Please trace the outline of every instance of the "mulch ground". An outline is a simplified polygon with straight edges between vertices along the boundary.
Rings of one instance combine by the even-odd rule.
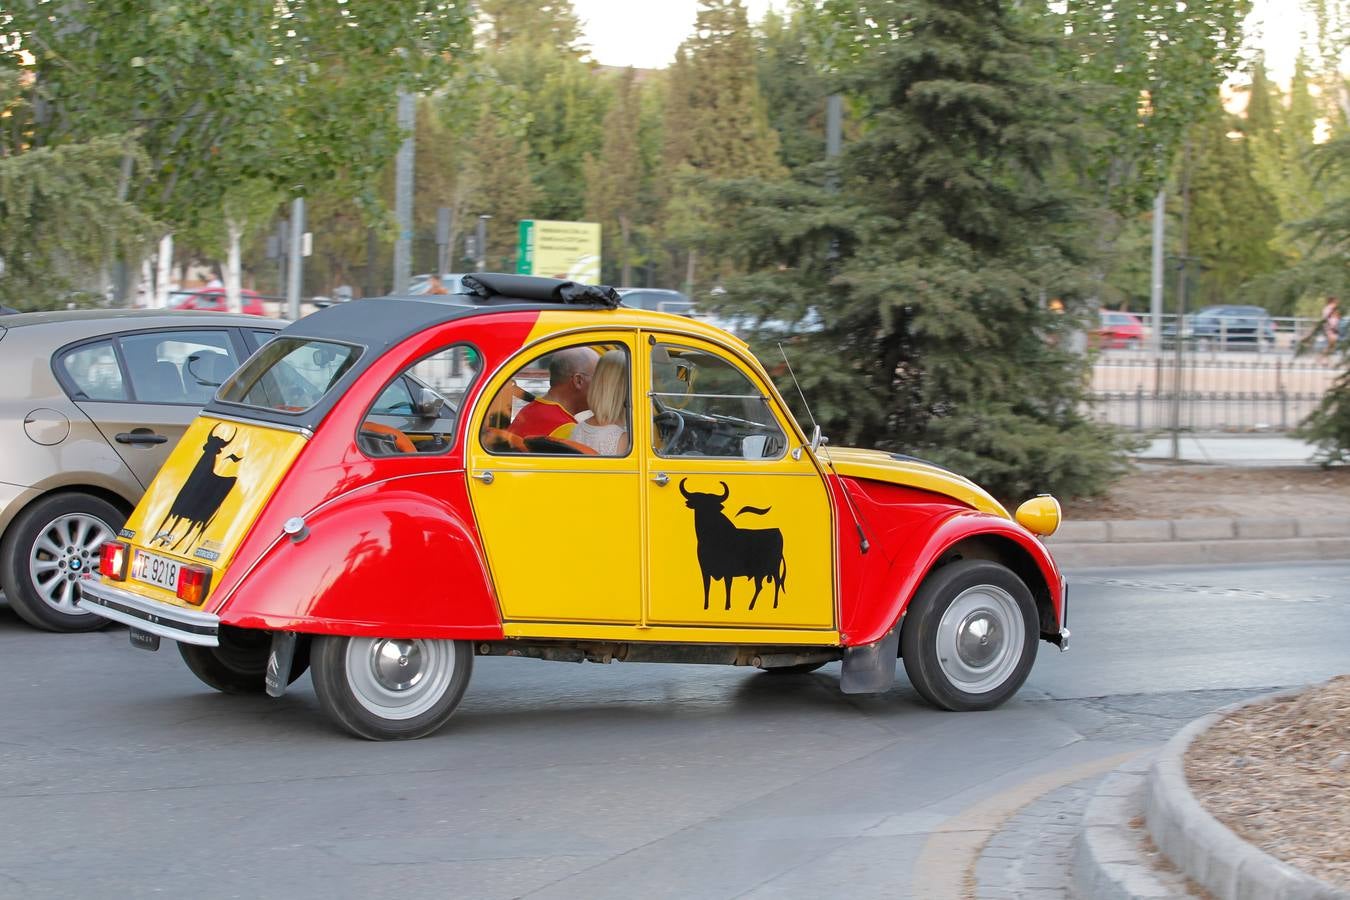
[[[1204,807],[1237,835],[1266,852],[1341,889],[1350,889],[1350,674],[1291,697],[1248,706],[1214,726],[1191,745],[1184,763],[1189,786]]]

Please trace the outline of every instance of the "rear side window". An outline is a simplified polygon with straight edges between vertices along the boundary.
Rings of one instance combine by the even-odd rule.
[[[128,396],[121,369],[110,339],[86,345],[68,352],[61,358],[60,365],[75,387],[77,393],[75,399],[92,400],[127,400]]]
[[[277,338],[269,343],[251,358],[221,389],[220,399],[227,402],[290,413],[307,411],[317,405],[359,358],[362,349],[351,345],[297,338]]]
[[[126,335],[120,338],[120,345],[129,373],[136,399],[141,402],[205,404],[237,367],[238,361],[228,333],[224,331],[176,331]]]

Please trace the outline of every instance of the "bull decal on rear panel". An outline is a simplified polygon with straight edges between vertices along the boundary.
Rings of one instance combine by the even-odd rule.
[[[215,473],[215,465],[222,452],[237,436],[237,429],[227,438],[216,435],[217,425],[212,428],[202,448],[202,454],[184,481],[169,509],[156,530],[150,545],[168,546],[170,550],[175,550],[186,541],[186,550],[191,548],[194,532],[197,538],[202,536],[237,481],[237,476],[223,476]],[[188,526],[175,540],[174,532],[185,521]],[[238,463],[244,458],[230,453],[225,458]]]
[[[731,610],[731,586],[733,577],[753,578],[755,590],[748,609],[753,610],[765,580],[772,581],[774,586],[774,609],[778,607],[780,591],[785,591],[786,566],[783,553],[784,543],[781,531],[777,528],[757,529],[738,528],[722,510],[731,490],[724,481],[720,482],[723,490],[721,494],[691,492],[685,488],[687,480],[682,478],[678,488],[686,501],[687,507],[693,510],[698,560],[702,575],[704,610],[709,608],[709,589],[711,580],[723,580],[725,588],[725,610]],[[736,514],[767,515],[771,509],[744,506]]]

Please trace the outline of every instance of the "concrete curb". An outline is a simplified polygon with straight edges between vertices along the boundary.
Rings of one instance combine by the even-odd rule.
[[[1175,520],[1068,521],[1046,542],[1060,565],[1067,567],[1121,566],[1338,559],[1350,558],[1350,516],[1310,518],[1206,518]]]
[[[1071,874],[1071,888],[1074,896],[1086,900],[1137,900],[1141,898],[1171,898],[1189,896],[1184,875],[1159,867],[1157,851],[1146,850],[1143,841],[1144,829],[1130,823],[1142,819],[1148,772],[1154,755],[1146,754],[1122,765],[1104,778],[1093,793],[1084,810],[1081,829],[1075,840]]]
[[[1185,778],[1183,760],[1188,747],[1199,735],[1236,711],[1249,705],[1303,692],[1299,690],[1271,693],[1223,708],[1187,725],[1159,751],[1149,770],[1144,810],[1148,831],[1159,848],[1180,870],[1222,900],[1347,900],[1350,894],[1276,859],[1238,837],[1203,808],[1191,792]]]

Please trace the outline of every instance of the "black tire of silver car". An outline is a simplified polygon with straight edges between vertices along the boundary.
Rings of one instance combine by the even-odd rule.
[[[41,629],[58,632],[79,632],[95,630],[110,624],[108,619],[77,608],[79,581],[97,575],[101,544],[114,539],[127,516],[107,501],[91,495],[73,492],[42,497],[23,510],[9,527],[0,546],[0,582],[11,607],[26,623]]]
[[[272,642],[272,632],[221,625],[218,634],[219,646],[207,647],[182,643],[178,644],[179,652],[190,671],[203,683],[220,692],[234,694],[255,694],[265,692],[267,664]],[[310,638],[302,635],[297,642],[292,661],[288,684],[299,678],[309,667]]]
[[[955,711],[989,710],[998,706],[1019,690],[1034,664],[1038,646],[1038,615],[1030,591],[1020,578],[1002,564],[986,560],[962,560],[939,569],[927,578],[914,597],[905,616],[901,636],[901,655],[910,681],[923,698],[939,708]]]
[[[312,680],[322,708],[345,731],[368,740],[399,740],[423,737],[440,729],[457,709],[470,679],[473,659],[473,644],[465,640],[401,639],[330,636],[314,639]]]

